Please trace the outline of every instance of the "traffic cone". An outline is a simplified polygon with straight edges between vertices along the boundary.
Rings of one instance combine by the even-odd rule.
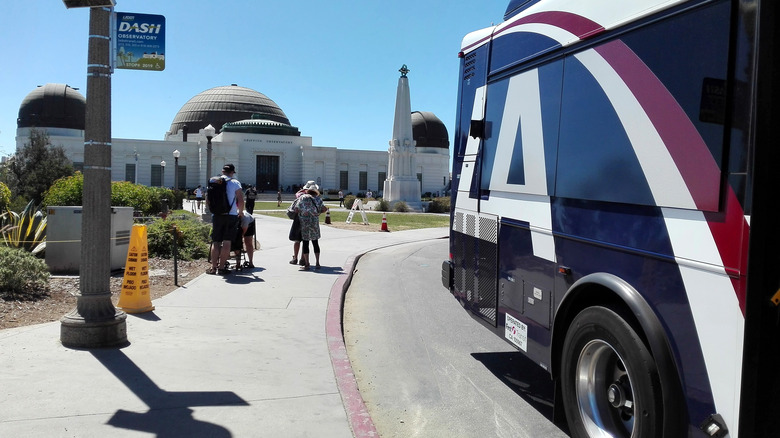
[[[383,213],[381,228],[380,232],[381,231],[389,232],[389,230],[387,224],[386,213]]]
[[[331,220],[329,210],[326,212],[325,223],[326,224],[331,224]]]

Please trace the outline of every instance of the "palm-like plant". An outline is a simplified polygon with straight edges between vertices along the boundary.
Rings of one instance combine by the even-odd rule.
[[[46,232],[47,218],[41,210],[35,206],[31,200],[20,214],[9,210],[0,215],[0,232],[1,244],[9,247],[25,249],[33,254],[37,254],[44,250],[46,246]]]

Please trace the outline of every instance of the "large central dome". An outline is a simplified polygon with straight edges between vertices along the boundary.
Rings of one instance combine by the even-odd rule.
[[[289,125],[290,123],[286,115],[276,103],[265,95],[254,90],[233,84],[229,86],[222,86],[209,89],[195,96],[185,103],[174,118],[170,130],[171,134],[175,134],[186,124],[190,133],[194,133],[210,124],[219,132],[225,123],[249,119],[254,115],[258,115],[263,119],[278,122]]]

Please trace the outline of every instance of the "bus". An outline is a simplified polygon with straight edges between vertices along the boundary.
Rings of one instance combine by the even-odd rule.
[[[442,264],[442,283],[472,316],[549,373],[555,387],[555,420],[565,421],[573,437],[780,437],[780,310],[780,229],[775,206],[780,200],[780,140],[777,135],[778,68],[774,34],[777,23],[775,2],[758,0],[510,0],[502,23],[465,35],[461,47],[456,125],[454,133],[449,258]]]

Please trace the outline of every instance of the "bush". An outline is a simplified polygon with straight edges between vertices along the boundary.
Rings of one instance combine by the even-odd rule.
[[[111,206],[125,206],[132,207],[146,216],[157,215],[163,211],[163,199],[167,199],[169,208],[181,208],[186,193],[182,191],[174,191],[168,188],[154,187],[149,187],[124,181],[113,181],[111,185]],[[45,193],[43,199],[43,206],[77,206],[82,205],[83,183],[83,175],[78,171],[75,175],[57,180]]]
[[[173,231],[174,227],[178,228],[178,236],[176,242],[178,246],[178,257],[183,260],[192,260],[206,258],[208,254],[210,241],[209,237],[211,226],[193,218],[177,219],[158,219],[147,225],[147,236],[149,256],[154,257],[173,258]]]
[[[390,211],[390,204],[387,200],[383,199],[379,199],[376,204],[373,210],[388,212],[386,211]]]
[[[450,213],[450,197],[438,197],[440,198],[435,198],[429,203],[428,208],[428,212],[433,213]]]
[[[344,199],[344,207],[347,209],[351,209],[356,199],[356,197],[352,195],[347,195]]]
[[[7,211],[0,216],[0,233],[2,240],[2,245],[10,247],[23,249],[30,252],[34,255],[41,253],[46,248],[46,236],[47,218],[42,211],[34,206],[33,201],[30,201],[20,214],[13,211]]]
[[[72,176],[58,179],[52,185],[44,194],[42,203],[44,207],[51,206],[77,206],[82,204],[83,178],[83,173],[77,172]]]
[[[399,201],[395,203],[393,207],[393,211],[398,212],[409,212],[410,210],[407,204],[403,201]]]
[[[4,211],[8,209],[11,201],[11,192],[8,186],[0,181],[0,211]]]
[[[49,274],[48,269],[44,261],[23,250],[4,247],[0,247],[0,295],[5,299],[17,299],[30,300],[40,298],[49,294],[48,284]]]

